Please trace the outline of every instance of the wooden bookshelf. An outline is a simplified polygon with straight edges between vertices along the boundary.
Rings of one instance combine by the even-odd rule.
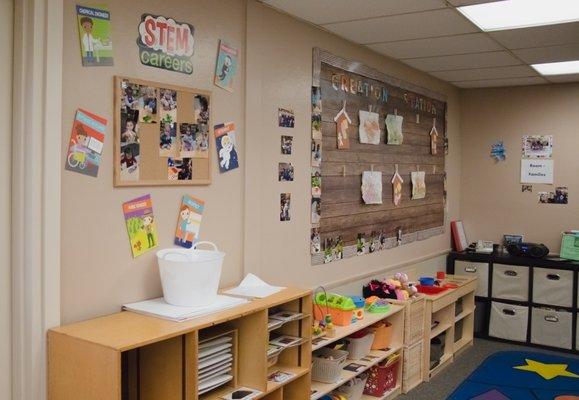
[[[294,288],[288,288],[264,299],[255,299],[240,306],[184,322],[174,322],[129,312],[122,312],[53,329],[48,332],[48,400],[78,399],[89,400],[212,400],[243,386],[262,391],[260,398],[271,400],[307,400],[310,394],[311,338],[311,320],[312,300],[311,291]],[[199,342],[224,332],[234,332],[232,380],[225,385],[199,396],[197,371]],[[267,367],[267,349],[269,340],[268,315],[274,310],[284,310],[305,313],[301,319],[284,324],[280,330],[284,333],[304,338],[303,343],[283,351],[275,365]],[[266,377],[278,370],[295,374],[291,379],[281,383],[269,382]]]
[[[401,394],[403,359],[402,355],[404,343],[404,314],[405,310],[404,306],[391,304],[389,310],[384,313],[372,313],[366,312],[363,319],[355,322],[347,326],[336,326],[334,335],[331,337],[324,337],[315,340],[312,344],[312,350],[314,351],[332,344],[354,333],[364,329],[380,321],[388,321],[392,326],[392,335],[389,349],[381,350],[373,350],[368,354],[377,357],[371,361],[357,360],[347,360],[346,364],[355,363],[364,365],[364,367],[355,372],[346,370],[342,370],[341,376],[338,381],[331,383],[325,383],[312,381],[311,386],[312,393],[309,399],[316,400],[333,391],[351,379],[369,370],[372,366],[376,365],[391,355],[398,353],[400,356],[399,360],[397,384],[395,388],[389,391],[379,398],[365,395],[361,398],[365,400],[388,400],[393,399]]]

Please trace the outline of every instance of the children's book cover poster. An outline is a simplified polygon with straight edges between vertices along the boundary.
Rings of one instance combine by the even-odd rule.
[[[123,210],[131,247],[133,258],[135,258],[158,246],[158,239],[156,223],[154,215],[151,196],[148,194],[123,203]]]
[[[215,85],[233,93],[233,81],[237,71],[238,59],[238,49],[223,41],[220,40],[214,80]]]
[[[216,146],[218,157],[220,172],[223,173],[238,168],[238,157],[236,140],[235,125],[233,122],[223,124],[219,124],[214,127]]]
[[[113,66],[113,48],[111,40],[110,13],[108,10],[101,8],[89,7],[78,5],[76,7],[82,63],[83,66]]]
[[[101,160],[106,130],[107,120],[104,118],[91,113],[85,110],[78,109],[74,121],[70,138],[65,169],[93,177],[97,177]]]
[[[205,203],[204,201],[188,195],[184,195],[179,209],[179,213],[175,235],[174,244],[186,248],[191,248],[194,243],[199,240],[199,235],[202,219]]]

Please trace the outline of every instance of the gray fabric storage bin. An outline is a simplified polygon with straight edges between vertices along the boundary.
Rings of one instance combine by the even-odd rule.
[[[492,297],[494,298],[524,301],[529,301],[529,267],[500,264],[493,264]]]
[[[525,342],[527,337],[528,319],[529,311],[528,307],[497,302],[492,302],[489,327],[489,335],[494,337],[517,341],[521,342]]]
[[[489,264],[487,263],[464,261],[455,260],[455,275],[477,276],[477,286],[475,292],[475,296],[488,297],[488,286],[489,268]]]
[[[573,289],[573,271],[556,269],[535,267],[533,271],[533,302],[548,305],[568,307],[572,307]]]
[[[560,311],[544,308],[532,308],[531,343],[567,349],[572,349],[572,312]]]

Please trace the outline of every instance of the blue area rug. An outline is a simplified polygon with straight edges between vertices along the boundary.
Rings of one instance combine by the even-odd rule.
[[[579,359],[533,352],[505,351],[490,355],[446,400],[579,400]]]

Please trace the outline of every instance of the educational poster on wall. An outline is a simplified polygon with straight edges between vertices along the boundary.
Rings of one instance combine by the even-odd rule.
[[[233,92],[233,82],[237,71],[238,63],[238,49],[227,43],[220,40],[214,80],[214,84],[230,92]]]
[[[521,183],[532,184],[538,183],[547,184],[553,184],[553,175],[554,161],[551,159],[521,159]]]
[[[76,113],[69,142],[65,169],[89,176],[96,177],[100,166],[106,130],[107,122],[105,118],[101,117],[82,109],[78,109]]]
[[[193,244],[199,240],[199,234],[205,205],[204,201],[189,195],[184,195],[179,209],[179,213],[176,230],[174,244],[186,248],[191,248]]]
[[[192,58],[194,51],[194,36],[195,28],[191,24],[175,21],[173,18],[148,14],[142,14],[138,29],[139,35],[137,39],[137,43],[139,48],[139,57],[142,64],[148,66],[186,74],[192,74],[193,70],[193,65]]]
[[[128,234],[132,252],[133,259],[156,247],[158,243],[157,229],[153,209],[151,196],[148,194],[141,197],[128,201],[123,204],[123,211]]]
[[[553,149],[553,135],[524,135],[522,141],[523,139],[523,157],[530,158],[551,158]]]
[[[89,7],[76,5],[77,18],[81,53],[82,65],[86,67],[91,66],[113,66],[113,46],[111,41],[110,12],[103,8]]]
[[[231,122],[214,126],[214,131],[220,171],[222,173],[238,168],[238,155],[236,138],[235,125],[232,121]]]

